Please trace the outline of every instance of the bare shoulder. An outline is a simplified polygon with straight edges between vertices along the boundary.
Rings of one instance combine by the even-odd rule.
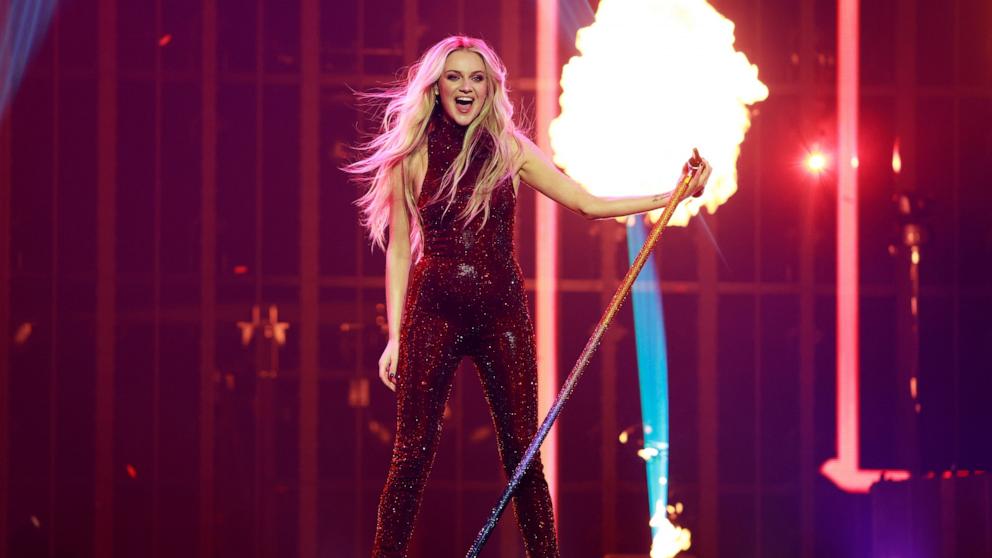
[[[531,150],[535,147],[532,141],[525,135],[517,130],[509,144],[510,153],[512,162],[512,178],[515,195],[518,191],[521,178],[521,171],[525,164]]]
[[[518,178],[522,171],[526,171],[524,167],[536,156],[540,156],[541,152],[535,143],[530,138],[519,132],[515,134],[515,141],[512,141],[510,145],[511,154],[513,161],[513,167],[514,173]]]
[[[517,142],[512,142],[511,149],[515,158],[521,160],[527,157],[537,147],[531,139],[522,133],[518,132],[515,135]]]

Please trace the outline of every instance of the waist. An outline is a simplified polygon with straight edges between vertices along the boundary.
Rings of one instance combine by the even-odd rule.
[[[424,256],[433,258],[494,259],[509,260],[513,259],[514,253],[512,237],[505,235],[487,234],[488,231],[477,232],[469,227],[461,230],[425,231],[424,238]]]

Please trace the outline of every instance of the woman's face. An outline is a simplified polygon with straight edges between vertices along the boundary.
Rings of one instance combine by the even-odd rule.
[[[450,119],[462,126],[468,126],[480,113],[488,94],[488,78],[482,57],[477,53],[465,50],[458,50],[448,54],[438,85],[438,89],[441,105]]]

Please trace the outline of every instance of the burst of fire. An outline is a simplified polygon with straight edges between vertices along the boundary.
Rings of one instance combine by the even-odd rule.
[[[650,558],[674,558],[678,553],[689,549],[691,545],[691,535],[690,530],[674,525],[666,515],[671,511],[658,504],[654,517],[650,520],[650,526],[656,528],[656,533],[652,542],[650,553]]]
[[[670,222],[683,225],[704,206],[711,214],[737,190],[736,160],[751,118],[748,105],[766,99],[769,89],[757,78],[757,67],[734,48],[734,24],[703,0],[601,0],[593,25],[579,30],[576,41],[580,55],[572,58],[562,69],[561,114],[549,127],[555,162],[592,193],[605,196],[627,196],[672,191],[694,146],[714,167],[704,195],[681,205]]]
[[[579,53],[562,68],[560,114],[551,124],[549,132],[555,162],[592,193],[602,196],[650,195],[674,189],[683,165],[696,146],[714,169],[704,195],[681,204],[670,222],[683,225],[704,206],[711,214],[737,190],[736,162],[752,115],[748,106],[767,98],[768,89],[757,77],[758,69],[734,48],[734,24],[703,0],[600,0],[594,23],[578,32],[575,44]],[[651,551],[652,558],[672,557],[691,546],[690,532],[671,523],[664,502],[659,502],[650,523],[655,533]],[[638,454],[650,460],[647,448]]]

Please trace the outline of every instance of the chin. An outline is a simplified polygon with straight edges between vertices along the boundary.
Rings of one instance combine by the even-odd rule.
[[[473,108],[473,110],[465,114],[458,112],[456,108],[446,108],[446,112],[449,118],[449,119],[462,126],[469,126],[479,115],[480,111]]]

